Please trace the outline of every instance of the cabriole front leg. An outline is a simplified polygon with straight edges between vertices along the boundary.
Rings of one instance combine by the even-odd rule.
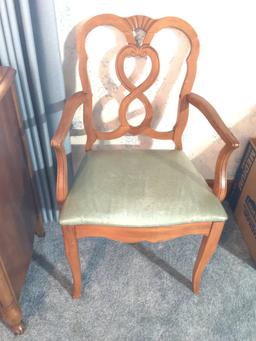
[[[80,298],[81,290],[81,272],[80,261],[78,244],[78,240],[76,237],[75,226],[62,226],[63,237],[66,256],[69,263],[72,274],[73,280],[73,287],[72,296],[75,300],[76,299]]]
[[[192,284],[193,292],[197,295],[200,291],[200,287],[202,274],[209,261],[216,249],[223,229],[224,223],[225,222],[214,222],[211,227],[211,229],[208,236],[203,236],[194,267],[193,271]]]

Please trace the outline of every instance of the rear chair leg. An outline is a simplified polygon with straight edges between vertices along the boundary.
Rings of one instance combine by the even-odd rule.
[[[64,244],[66,256],[70,266],[73,278],[73,290],[72,297],[75,299],[80,298],[81,288],[81,277],[80,260],[78,246],[78,241],[76,237],[75,228],[75,226],[62,226],[62,230],[64,242]]]
[[[204,270],[209,261],[216,249],[223,229],[224,223],[225,222],[213,222],[208,236],[203,236],[202,240],[194,267],[193,271],[192,284],[193,292],[197,295],[200,291],[200,289],[201,277]]]

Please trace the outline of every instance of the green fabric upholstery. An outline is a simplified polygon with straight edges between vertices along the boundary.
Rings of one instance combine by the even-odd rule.
[[[87,153],[81,164],[70,192],[63,206],[60,216],[60,224],[67,225],[94,224],[139,227],[162,226],[196,222],[213,221],[225,221],[227,217],[222,205],[209,188],[205,181],[182,151],[142,150],[121,150],[119,151],[92,151]]]

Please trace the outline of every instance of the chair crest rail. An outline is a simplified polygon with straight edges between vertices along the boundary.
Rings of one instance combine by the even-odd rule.
[[[130,93],[122,100],[118,114],[120,124],[118,128],[113,131],[107,132],[97,131],[93,125],[92,110],[92,104],[84,113],[85,128],[88,139],[86,145],[86,150],[90,150],[96,139],[103,140],[109,140],[118,138],[128,133],[134,135],[142,134],[157,139],[168,139],[173,140],[178,148],[181,149],[181,138],[187,122],[188,114],[188,104],[184,96],[190,92],[194,81],[196,70],[196,63],[199,51],[199,44],[196,33],[188,23],[176,17],[166,17],[156,20],[143,16],[138,15],[125,18],[110,14],[99,15],[80,24],[77,37],[77,48],[79,63],[79,73],[83,90],[91,95],[91,88],[87,68],[87,64],[88,58],[85,47],[86,38],[91,31],[98,26],[103,25],[110,25],[123,32],[127,43],[118,53],[116,59],[116,69],[117,75],[121,83]],[[162,132],[156,130],[151,127],[151,123],[153,115],[152,105],[147,98],[144,93],[154,82],[158,76],[159,68],[159,59],[157,51],[152,48],[150,44],[155,34],[165,28],[173,28],[181,31],[188,37],[191,47],[190,52],[186,60],[187,70],[183,84],[181,89],[176,123],[173,130]],[[152,68],[148,77],[142,84],[136,86],[129,81],[124,71],[124,59],[130,56],[146,56],[150,58],[152,63]],[[144,119],[139,125],[135,127],[129,124],[126,118],[127,110],[130,103],[136,98],[140,100],[144,106],[146,115]],[[145,37],[139,47],[133,32],[140,28],[145,31]]]

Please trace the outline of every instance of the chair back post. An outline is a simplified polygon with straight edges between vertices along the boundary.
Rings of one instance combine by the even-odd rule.
[[[188,103],[186,95],[191,92],[196,72],[196,64],[199,51],[199,43],[196,32],[187,22],[179,18],[173,17],[166,17],[155,20],[146,16],[137,15],[125,18],[110,14],[102,14],[94,17],[79,24],[77,38],[77,51],[79,62],[79,71],[83,92],[92,95],[91,87],[87,67],[88,58],[85,47],[86,38],[93,29],[99,26],[106,25],[111,25],[124,33],[127,43],[118,53],[116,59],[116,72],[122,86],[128,90],[129,94],[122,99],[119,109],[119,120],[120,124],[118,128],[112,131],[108,132],[97,131],[94,127],[92,113],[92,101],[84,107],[83,115],[85,128],[87,136],[86,150],[90,150],[96,140],[110,140],[118,138],[126,134],[137,135],[143,135],[162,140],[173,140],[177,149],[182,149],[182,135],[187,123],[188,117]],[[165,132],[161,132],[156,130],[151,127],[151,123],[153,116],[153,110],[152,105],[144,93],[147,89],[153,85],[159,73],[159,57],[157,51],[150,45],[154,35],[164,28],[173,28],[182,31],[190,41],[190,51],[186,59],[187,68],[186,73],[179,97],[179,101],[177,119],[173,129]],[[136,86],[127,78],[124,69],[124,62],[126,58],[131,56],[135,57],[139,56],[144,57],[150,57],[152,64],[152,68],[148,76],[140,85]],[[126,116],[129,105],[136,98],[140,100],[144,106],[145,110],[145,117],[141,123],[137,126],[130,125]],[[137,29],[141,29],[145,32],[145,36],[141,44],[136,41],[134,33]]]

